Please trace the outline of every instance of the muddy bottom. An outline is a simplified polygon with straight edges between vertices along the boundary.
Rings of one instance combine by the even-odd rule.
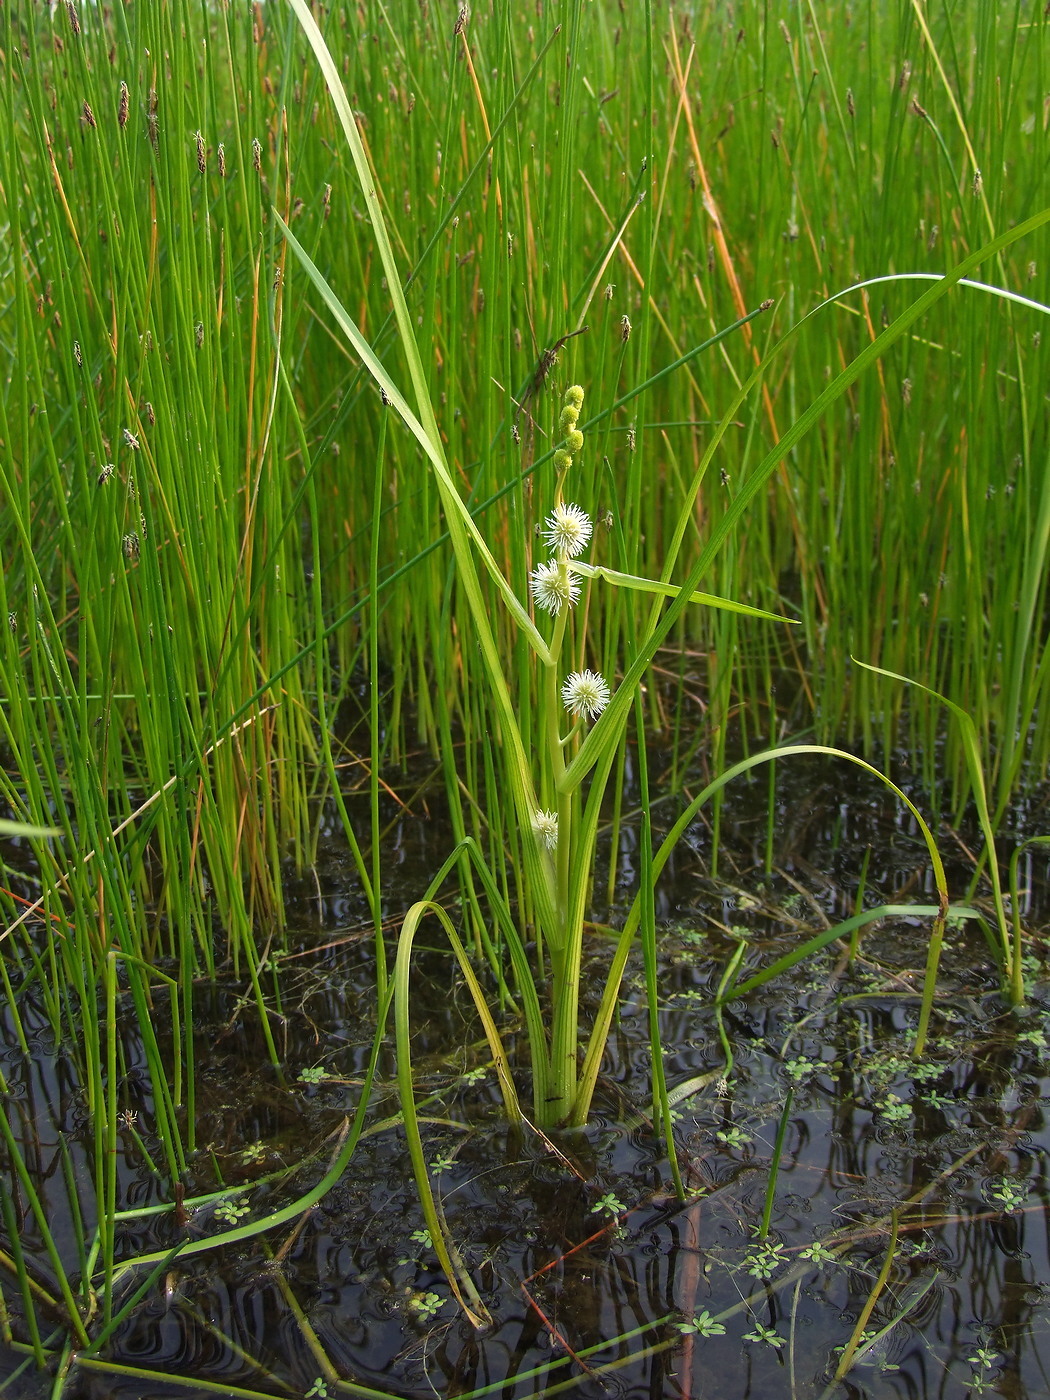
[[[729,807],[718,879],[710,877],[710,832],[698,826],[661,889],[661,1030],[684,1200],[675,1196],[669,1152],[650,1122],[648,1013],[640,967],[631,967],[589,1130],[550,1141],[501,1117],[497,1081],[464,984],[435,938],[418,956],[414,1053],[427,1159],[450,1236],[492,1320],[483,1331],[470,1326],[449,1294],[418,1205],[394,1091],[392,1048],[382,1051],[364,1133],[339,1181],[315,1207],[258,1236],[183,1258],[183,1246],[294,1205],[323,1177],[359,1104],[374,1028],[370,946],[341,855],[330,850],[303,909],[282,974],[281,1071],[271,1067],[243,985],[232,978],[197,997],[197,1135],[177,1213],[132,1028],[123,1046],[116,1262],[167,1250],[163,1263],[134,1267],[119,1279],[117,1307],[131,1306],[96,1357],[62,1356],[63,1333],[40,1328],[53,1368],[42,1375],[11,1342],[27,1341],[26,1311],[10,1270],[2,1270],[5,1398],[58,1395],[54,1373],[64,1365],[63,1399],[216,1395],[461,1397],[549,1395],[790,1399],[994,1395],[1036,1399],[1050,1393],[1050,1270],[1047,1199],[1050,988],[1042,982],[1042,943],[1030,940],[1028,1006],[1006,1014],[986,943],[971,924],[949,935],[930,1040],[921,1060],[911,1056],[930,929],[920,919],[868,927],[851,957],[839,943],[714,1018],[710,1003],[739,938],[747,937],[746,965],[762,967],[830,920],[851,913],[864,850],[867,904],[926,898],[922,848],[896,813],[868,794],[845,810],[834,791],[799,778],[772,870],[758,857],[763,820]],[[92,1141],[73,1066],[42,1034],[27,1057],[7,1034],[0,1057],[11,1113],[71,1275],[96,1218],[87,1186]],[[9,1173],[4,1251],[14,1224],[32,1276],[51,1292],[55,1275]],[[595,926],[588,981],[597,988],[611,941]],[[1037,932],[1043,919],[1033,866],[1024,917]],[[440,831],[400,832],[410,847],[440,849]],[[966,843],[960,840],[952,893],[966,888]]]

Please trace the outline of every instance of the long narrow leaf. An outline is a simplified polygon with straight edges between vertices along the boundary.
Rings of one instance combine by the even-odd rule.
[[[1022,970],[1019,959],[1014,957],[1002,888],[992,820],[987,798],[977,730],[971,715],[959,705],[934,689],[901,674],[853,658],[854,663],[869,671],[920,689],[942,703],[955,718],[959,726],[978,818],[985,841],[997,923],[1000,939],[1003,972],[1013,1004],[1020,1005],[1024,996]]]
[[[602,566],[591,565],[579,560],[571,560],[569,564],[570,571],[585,577],[597,578],[614,586],[627,588],[636,591],[676,598],[681,591],[679,587],[648,578],[624,573]],[[725,598],[695,590],[688,598],[689,603],[700,604],[741,615],[777,622],[793,622],[797,621]]]
[[[488,1313],[468,1274],[454,1259],[444,1222],[437,1210],[425,1161],[416,1110],[410,1044],[411,967],[414,937],[420,921],[429,912],[438,917],[451,940],[455,940],[455,933],[450,920],[441,906],[429,901],[419,901],[410,908],[401,929],[394,972],[395,1024],[397,1043],[397,1069],[401,1110],[418,1194],[434,1249],[453,1294],[471,1323],[479,1329],[489,1321]],[[497,1068],[502,1064],[501,1081],[505,1072],[506,1060],[497,1036]]]

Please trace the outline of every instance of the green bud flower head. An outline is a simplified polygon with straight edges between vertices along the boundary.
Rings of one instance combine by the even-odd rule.
[[[553,851],[557,848],[558,834],[558,818],[556,813],[544,810],[535,812],[532,820],[533,832],[540,844],[549,851]]]
[[[553,460],[555,468],[558,473],[564,473],[572,466],[572,454],[563,448],[559,448],[554,454]]]
[[[610,697],[610,687],[601,675],[590,670],[571,673],[565,680],[562,690],[562,699],[567,709],[574,718],[596,719],[608,705]]]
[[[582,553],[591,539],[593,527],[590,518],[578,505],[559,503],[546,521],[547,528],[543,535],[550,549],[558,555],[573,558]]]
[[[584,437],[582,432],[577,429],[574,429],[567,433],[565,441],[566,448],[570,454],[575,455],[580,451],[583,445]]]
[[[551,561],[537,567],[530,576],[530,590],[536,606],[545,610],[556,616],[567,606],[571,607],[578,601],[580,594],[580,586],[573,576],[556,561]]]
[[[560,417],[560,430],[564,433],[569,431],[575,428],[579,417],[579,410],[570,404],[563,407]]]
[[[578,411],[582,408],[582,404],[584,399],[584,391],[581,386],[575,385],[566,390],[564,398],[564,403],[573,407]]]

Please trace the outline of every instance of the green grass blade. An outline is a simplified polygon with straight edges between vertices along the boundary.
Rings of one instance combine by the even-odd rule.
[[[976,727],[970,714],[953,701],[931,688],[902,675],[858,660],[854,656],[853,661],[865,669],[923,690],[941,702],[954,717],[960,728],[979,822],[985,841],[997,924],[1000,937],[1003,975],[1012,1004],[1021,1005],[1024,999],[1023,977],[1020,961],[1014,957],[1013,946],[1007,921],[993,827],[984,780],[984,770]]]
[[[458,1260],[433,1196],[419,1129],[412,1072],[410,1015],[411,1007],[411,966],[414,937],[420,920],[429,912],[437,915],[455,948],[455,934],[450,921],[441,906],[427,901],[418,901],[408,912],[402,925],[393,977],[399,1094],[404,1125],[418,1194],[435,1252],[454,1296],[471,1324],[478,1329],[487,1324],[488,1313],[472,1281]],[[499,1046],[498,1061],[506,1074],[506,1057]]]

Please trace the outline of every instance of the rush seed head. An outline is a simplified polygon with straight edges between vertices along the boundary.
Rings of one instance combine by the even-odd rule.
[[[562,690],[563,703],[574,718],[596,719],[608,704],[610,697],[610,687],[601,675],[589,670],[571,673],[565,680]]]
[[[557,561],[551,561],[537,567],[530,576],[530,590],[536,606],[547,611],[556,616],[567,606],[571,607],[577,602],[580,595],[580,586],[569,572],[561,567]]]
[[[573,558],[583,552],[591,538],[593,526],[588,514],[575,504],[559,503],[547,518],[544,538],[550,549],[558,555]]]

